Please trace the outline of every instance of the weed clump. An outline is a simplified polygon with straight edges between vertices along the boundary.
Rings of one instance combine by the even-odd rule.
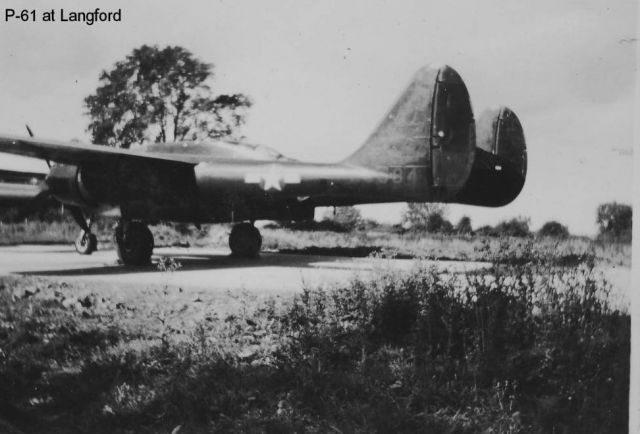
[[[470,274],[461,281],[440,275],[433,270],[421,270],[403,278],[384,276],[374,282],[358,282],[330,293],[309,290],[298,298],[286,318],[290,339],[285,353],[289,358],[286,364],[305,386],[298,392],[307,406],[311,405],[324,417],[337,414],[335,422],[349,431],[370,430],[414,432],[428,427],[439,432],[620,432],[626,427],[629,341],[629,317],[607,307],[605,282],[598,281],[589,267],[583,266],[573,271],[559,271],[542,274],[535,267],[505,267],[488,274]]]

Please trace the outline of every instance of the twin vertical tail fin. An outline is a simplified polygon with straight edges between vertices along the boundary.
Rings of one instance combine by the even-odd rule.
[[[518,119],[512,111],[505,108],[482,116],[478,128],[479,136],[476,148],[476,127],[469,95],[463,80],[455,70],[446,65],[439,67],[424,66],[415,75],[407,88],[363,145],[342,163],[350,165],[366,167],[396,174],[410,173],[419,175],[402,179],[397,188],[399,194],[402,189],[416,193],[407,200],[463,203],[490,206],[501,206],[513,200],[521,190],[526,172],[526,152],[524,138]],[[420,179],[421,185],[408,185]]]
[[[527,170],[527,158],[526,145],[522,126],[516,114],[506,106],[495,109],[490,109],[483,112],[477,122],[477,145],[475,161],[469,178],[463,189],[458,193],[456,202],[473,205],[494,206],[503,206],[514,200],[519,194],[524,186]]]

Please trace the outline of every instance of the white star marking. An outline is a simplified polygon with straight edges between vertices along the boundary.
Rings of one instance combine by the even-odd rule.
[[[283,186],[287,184],[298,184],[301,182],[301,178],[299,174],[286,171],[280,166],[273,164],[269,166],[267,171],[249,173],[245,175],[245,183],[256,184],[261,184],[261,187],[266,191],[274,190],[278,191],[282,191]]]

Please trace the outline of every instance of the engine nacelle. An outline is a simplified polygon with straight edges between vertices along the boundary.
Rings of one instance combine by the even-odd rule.
[[[483,112],[476,123],[476,148],[475,157],[470,176],[462,190],[458,193],[455,202],[474,205],[491,206],[503,206],[514,200],[523,188],[527,170],[527,162],[526,145],[522,126],[516,114],[508,108],[503,107]]]
[[[85,208],[87,207],[92,208],[98,206],[98,201],[87,189],[82,180],[82,170],[76,165],[56,164],[51,167],[50,172],[45,180],[51,194],[57,199],[64,204],[73,205]]]

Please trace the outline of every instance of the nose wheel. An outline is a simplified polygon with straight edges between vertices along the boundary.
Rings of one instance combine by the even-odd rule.
[[[92,218],[93,217],[85,218],[84,214],[80,208],[74,207],[68,207],[70,213],[81,229],[79,234],[74,243],[74,246],[77,252],[82,255],[90,255],[97,250],[97,236],[91,232]]]
[[[118,257],[124,265],[150,265],[154,244],[153,236],[147,225],[139,221],[120,221],[116,227],[114,235],[114,240]]]
[[[233,256],[249,258],[254,258],[258,257],[262,244],[262,238],[258,229],[251,223],[240,223],[233,227],[229,237],[229,245]]]
[[[75,241],[74,245],[77,252],[82,255],[89,255],[97,250],[97,239],[96,235],[90,232],[83,230],[82,229]]]

